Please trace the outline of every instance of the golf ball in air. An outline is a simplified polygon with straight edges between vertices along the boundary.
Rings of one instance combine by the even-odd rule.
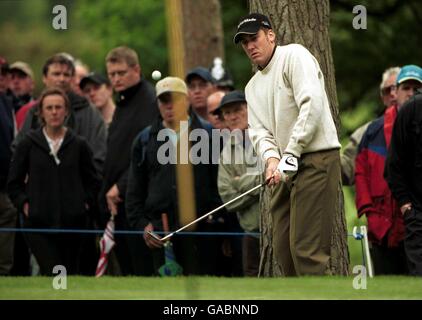
[[[159,80],[161,77],[161,72],[157,70],[156,70],[152,72],[152,78],[155,80]]]

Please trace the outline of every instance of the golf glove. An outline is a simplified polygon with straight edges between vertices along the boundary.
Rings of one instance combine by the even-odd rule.
[[[276,169],[280,172],[281,176],[281,180],[282,182],[286,182],[291,181],[291,180],[297,172],[298,170],[298,158],[290,154],[283,154],[283,155]]]

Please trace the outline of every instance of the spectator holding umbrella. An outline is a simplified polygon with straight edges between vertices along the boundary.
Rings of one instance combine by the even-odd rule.
[[[47,89],[42,93],[36,110],[42,127],[28,132],[17,145],[16,150],[13,156],[8,181],[8,192],[13,203],[25,216],[24,227],[31,228],[85,228],[87,221],[87,213],[90,208],[95,205],[96,194],[99,187],[99,179],[94,164],[93,153],[85,139],[77,135],[63,124],[70,111],[69,101],[65,92],[58,88],[53,87]],[[78,274],[79,255],[81,248],[82,236],[73,234],[37,233],[27,233],[26,238],[31,250],[39,263],[41,274],[50,275],[55,265],[65,265],[68,274]]]

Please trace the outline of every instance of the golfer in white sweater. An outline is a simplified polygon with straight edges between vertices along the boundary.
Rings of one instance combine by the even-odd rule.
[[[272,190],[271,212],[274,225],[273,232],[273,250],[277,261],[284,275],[288,276],[301,275],[321,275],[326,273],[330,256],[330,250],[332,226],[337,208],[337,189],[340,182],[340,164],[339,151],[340,145],[324,86],[324,78],[317,61],[307,49],[298,44],[276,46],[276,37],[268,17],[254,12],[240,20],[234,40],[235,44],[240,42],[251,61],[258,66],[259,71],[254,75],[247,85],[245,91],[248,103],[249,133],[255,149],[266,163],[266,178],[273,177],[270,183]]]

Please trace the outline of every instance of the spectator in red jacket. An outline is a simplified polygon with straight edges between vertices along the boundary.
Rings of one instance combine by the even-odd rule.
[[[396,200],[394,199],[386,181],[383,176],[387,152],[391,139],[393,126],[399,109],[413,94],[414,90],[422,86],[422,78],[419,67],[412,65],[408,65],[403,67],[397,77],[397,104],[387,108],[383,116],[373,121],[369,126],[363,136],[356,159],[356,170],[355,174],[356,188],[356,203],[359,217],[365,214],[367,218],[369,238],[372,244],[371,253],[376,274],[400,274],[407,273],[407,266],[403,243],[404,235],[404,227],[403,218]]]

